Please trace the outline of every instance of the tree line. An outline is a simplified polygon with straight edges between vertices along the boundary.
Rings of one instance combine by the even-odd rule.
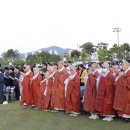
[[[0,59],[0,63],[6,66],[7,65],[11,62],[13,65],[17,66],[21,66],[26,63],[27,64],[33,65],[36,64],[48,63],[52,62],[56,62],[64,58],[66,58],[67,61],[75,62],[80,61],[84,63],[89,62],[91,62],[91,60],[90,56],[95,53],[98,58],[99,61],[102,62],[108,60],[108,61],[119,60],[124,60],[130,58],[130,47],[129,43],[126,43],[122,44],[119,46],[116,44],[112,44],[114,45],[110,48],[108,48],[109,43],[105,43],[101,42],[96,45],[95,45],[91,42],[86,42],[80,46],[80,50],[74,50],[70,53],[68,52],[61,56],[53,54],[49,54],[48,52],[44,51],[43,51],[40,53],[38,52],[32,55],[33,54],[26,56],[28,57],[24,60],[22,60],[20,56],[20,52],[17,50],[9,49],[5,52],[2,54],[2,58]]]
[[[82,51],[77,50],[73,50],[71,53],[71,58],[72,56],[74,60],[89,61],[91,61],[90,56],[95,53],[96,53],[97,56],[99,61],[102,62],[108,60],[106,61],[111,61],[118,60],[116,61],[125,60],[129,58],[130,58],[130,44],[128,43],[121,44],[119,47],[117,44],[112,44],[114,45],[110,48],[108,48],[109,43],[105,43],[101,42],[96,45],[95,45],[91,42],[87,42],[80,46],[81,50]]]
[[[37,52],[38,53],[28,55],[26,59],[24,60],[22,60],[20,56],[20,52],[18,50],[8,49],[7,51],[2,54],[2,58],[0,59],[0,63],[5,66],[9,65],[9,63],[10,63],[15,66],[20,66],[20,67],[24,65],[24,64],[28,64],[32,66],[36,64],[48,63],[53,62],[57,62],[62,58],[58,55],[52,54],[47,53],[49,52],[43,51],[41,53]]]

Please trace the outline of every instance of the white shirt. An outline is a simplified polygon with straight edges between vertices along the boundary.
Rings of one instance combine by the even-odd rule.
[[[29,75],[31,71],[30,69],[29,71],[25,73],[25,76]]]
[[[124,73],[125,74],[130,70],[130,66]]]
[[[64,81],[65,87],[65,96],[66,96],[68,84],[69,82],[68,78]],[[69,76],[71,79],[74,79],[77,74],[78,73],[75,73]]]
[[[104,73],[103,71],[102,76],[105,77],[106,77],[110,71],[111,70],[108,70]]]
[[[62,68],[57,71],[61,72],[65,69],[64,65]]]
[[[100,68],[97,70],[99,73],[100,75],[102,72],[102,68]]]
[[[32,79],[33,80],[37,78],[39,74],[38,72],[38,74],[34,75]]]

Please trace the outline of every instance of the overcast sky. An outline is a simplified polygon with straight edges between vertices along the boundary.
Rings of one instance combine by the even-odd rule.
[[[1,53],[11,48],[17,49],[21,52],[31,51],[45,47],[48,47],[54,45],[66,48],[72,48],[76,49],[78,44],[82,44],[89,41],[95,44],[99,42],[109,42],[111,47],[113,43],[117,43],[117,35],[113,32],[112,28],[119,27],[123,30],[119,33],[120,39],[120,43],[126,42],[130,43],[130,1],[128,0],[0,0],[0,53]]]

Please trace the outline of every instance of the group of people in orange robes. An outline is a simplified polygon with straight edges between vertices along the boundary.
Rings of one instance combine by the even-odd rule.
[[[58,114],[63,115],[64,113],[68,113],[72,116],[78,116],[81,112],[81,107],[83,102],[83,107],[84,111],[88,112],[92,115],[88,118],[95,120],[102,116],[104,121],[112,121],[116,115],[121,116],[124,121],[129,122],[130,120],[130,65],[127,61],[122,64],[122,66],[116,65],[110,66],[109,62],[105,61],[102,65],[102,72],[98,67],[97,63],[94,63],[89,67],[86,80],[87,79],[85,87],[84,94],[83,98],[81,99],[80,73],[77,73],[77,69],[74,65],[70,65],[68,71],[65,67],[63,61],[60,61],[56,64],[52,64],[47,66],[47,71],[43,80],[40,74],[40,68],[37,67],[33,69],[33,73],[29,65],[24,66],[25,75],[23,75],[22,86],[21,104],[26,108],[31,106],[31,108],[36,109],[41,109],[41,110],[54,112]]]
[[[24,66],[25,75],[23,76],[22,87],[21,104],[25,107],[24,108],[30,107],[35,109],[37,108],[42,110],[47,111],[55,112],[59,114],[70,113],[71,116],[78,116],[76,115],[80,114],[80,104],[81,106],[80,97],[80,78],[78,74],[77,73],[77,68],[74,66],[70,66],[70,72],[72,73],[68,73],[67,69],[64,66],[64,62],[62,61],[60,61],[56,64],[52,64],[47,66],[47,72],[45,72],[45,76],[43,80],[40,74],[40,68],[37,67],[33,69],[33,74],[29,65]]]
[[[106,121],[112,121],[115,116],[117,115],[121,117],[123,121],[128,122],[130,122],[130,65],[127,61],[123,63],[122,66],[116,65],[114,65],[110,68],[109,62],[104,62],[102,66],[103,66],[102,72],[100,74],[97,68],[97,64],[95,63],[92,64],[89,70],[86,87],[84,94],[84,110],[91,113],[90,119],[99,119],[99,116],[103,116],[104,117],[103,120]]]

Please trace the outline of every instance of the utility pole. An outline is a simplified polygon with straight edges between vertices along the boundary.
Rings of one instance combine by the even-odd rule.
[[[118,50],[118,61],[120,58],[120,54],[119,45],[120,47],[119,42],[119,32],[121,32],[121,28],[117,27],[115,28],[113,28],[113,32],[116,32],[117,34],[117,38]]]

